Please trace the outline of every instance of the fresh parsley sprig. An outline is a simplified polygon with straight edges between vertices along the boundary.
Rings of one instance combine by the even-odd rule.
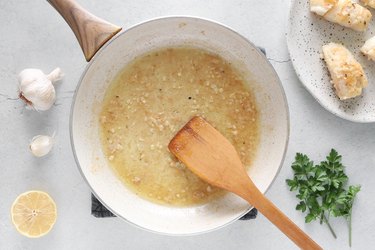
[[[302,212],[308,211],[304,221],[308,223],[315,220],[319,220],[321,224],[326,223],[334,238],[338,238],[335,233],[329,222],[330,215],[337,217],[342,216],[347,220],[349,227],[349,244],[351,247],[351,224],[352,208],[355,196],[360,190],[360,186],[349,186],[348,190],[344,189],[348,181],[348,177],[344,171],[344,167],[341,162],[342,158],[333,148],[324,161],[317,165],[313,163],[306,154],[296,153],[295,161],[291,164],[294,172],[294,178],[285,180],[291,191],[295,191],[299,192],[296,196],[300,201],[296,208]]]

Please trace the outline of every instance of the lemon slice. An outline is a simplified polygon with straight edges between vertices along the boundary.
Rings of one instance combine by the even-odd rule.
[[[46,193],[41,191],[29,191],[19,195],[14,202],[11,209],[11,213],[12,221],[16,228],[19,233],[30,238],[37,238],[46,235],[52,228],[56,221],[57,214],[56,205],[52,198]]]

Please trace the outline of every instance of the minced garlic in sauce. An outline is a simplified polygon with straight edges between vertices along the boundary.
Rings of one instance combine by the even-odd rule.
[[[214,126],[231,141],[237,150],[245,166],[250,166],[259,141],[258,129],[258,113],[253,95],[249,89],[239,73],[227,62],[218,56],[200,49],[190,48],[170,48],[152,52],[136,59],[122,70],[117,77],[111,84],[105,96],[100,117],[101,137],[102,146],[110,165],[115,171],[126,186],[142,197],[157,203],[179,206],[185,206],[205,203],[222,195],[223,191],[209,185],[198,178],[191,172],[170,153],[167,146],[169,142],[178,131],[186,123],[195,115],[201,115]]]

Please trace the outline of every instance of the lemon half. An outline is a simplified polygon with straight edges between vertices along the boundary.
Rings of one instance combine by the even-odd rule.
[[[29,191],[19,195],[14,202],[11,208],[11,213],[12,221],[16,228],[18,232],[27,237],[32,238],[37,238],[46,235],[52,228],[56,221],[57,216],[57,212],[56,205],[52,198],[46,193],[42,191]]]

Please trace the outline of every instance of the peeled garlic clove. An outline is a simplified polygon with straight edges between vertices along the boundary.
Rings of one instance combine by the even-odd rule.
[[[61,68],[57,68],[47,75],[38,69],[26,69],[20,72],[19,77],[19,82],[20,98],[26,102],[26,104],[38,111],[43,111],[48,110],[52,106],[55,101],[56,97],[55,89],[52,83],[62,79],[63,75],[60,69]]]
[[[33,138],[29,146],[30,150],[34,156],[39,157],[41,157],[47,155],[51,150],[53,146],[54,142],[54,138],[50,136],[44,135],[38,135]]]

